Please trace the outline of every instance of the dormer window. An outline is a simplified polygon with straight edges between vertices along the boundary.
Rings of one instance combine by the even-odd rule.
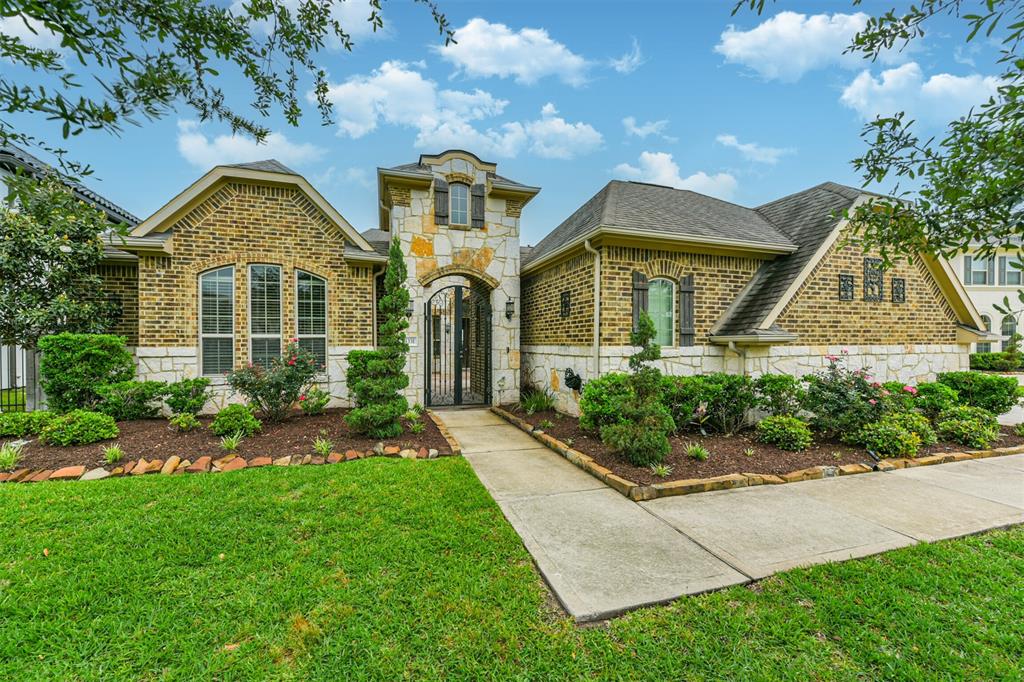
[[[449,190],[450,200],[450,223],[454,225],[469,225],[469,186],[461,183],[452,183]]]

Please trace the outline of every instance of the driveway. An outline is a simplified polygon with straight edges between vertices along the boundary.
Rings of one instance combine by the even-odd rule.
[[[604,619],[635,608],[758,579],[789,568],[861,557],[925,541],[934,541],[1024,522],[1024,455],[1020,455],[773,486],[759,486],[633,503],[487,410],[440,411],[439,415],[462,445],[464,455],[520,536],[561,605],[579,622]]]

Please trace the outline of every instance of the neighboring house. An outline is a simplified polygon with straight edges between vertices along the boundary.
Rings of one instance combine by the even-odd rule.
[[[135,348],[142,378],[169,380],[198,375],[210,376],[226,399],[225,374],[232,369],[275,357],[293,336],[325,363],[322,381],[342,405],[349,400],[344,380],[348,350],[374,347],[380,320],[377,310],[389,242],[397,237],[408,267],[410,400],[429,405],[508,403],[517,399],[523,381],[556,391],[561,409],[576,412],[577,381],[627,367],[630,330],[642,309],[654,317],[666,372],[810,372],[823,367],[823,354],[848,347],[852,363],[870,366],[880,379],[925,380],[939,371],[966,368],[969,344],[983,337],[980,318],[947,263],[922,257],[884,272],[855,245],[845,245],[842,212],[866,198],[857,190],[828,183],[752,210],[695,193],[639,183],[612,182],[533,248],[519,246],[519,221],[523,209],[540,190],[498,175],[496,166],[458,149],[378,171],[378,228],[357,232],[304,178],[275,161],[216,167],[138,226],[117,247],[138,261],[111,261],[108,285],[130,304],[117,328]]]
[[[999,337],[997,342],[978,341],[973,348],[980,353],[1004,349],[1011,336],[1024,330],[1020,329],[1020,302],[1017,294],[1024,286],[1022,278],[1023,271],[1020,267],[1021,249],[999,249],[991,256],[980,256],[975,248],[958,255],[950,262],[961,278],[968,295],[981,315],[985,328]],[[997,305],[1005,309],[1004,299],[1008,299],[1010,312],[1005,314],[996,309]]]
[[[5,178],[20,172],[36,177],[48,174],[57,174],[68,188],[73,190],[75,196],[105,213],[111,224],[131,228],[139,221],[136,217],[116,204],[77,181],[69,179],[35,156],[15,145],[9,143],[0,145],[0,183]],[[42,394],[35,379],[36,373],[36,358],[17,346],[0,346],[0,411],[14,407],[21,410],[24,403],[19,399],[16,406],[10,399],[12,389],[27,389],[25,399],[30,410],[42,403]],[[105,249],[108,263],[118,258],[134,260],[135,256],[118,250],[110,246]],[[111,266],[106,262],[102,269],[107,269]]]

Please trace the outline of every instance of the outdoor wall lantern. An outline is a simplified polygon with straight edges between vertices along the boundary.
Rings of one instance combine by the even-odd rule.
[[[515,306],[513,298],[508,298],[505,305],[505,315],[508,320],[511,320],[514,315],[515,311]]]
[[[407,318],[411,318],[413,316],[414,310],[414,306],[412,301],[410,301],[406,310],[406,314]]]

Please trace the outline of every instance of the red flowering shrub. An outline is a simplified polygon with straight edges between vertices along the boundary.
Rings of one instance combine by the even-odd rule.
[[[287,343],[283,357],[272,359],[268,367],[250,364],[247,368],[229,373],[227,379],[234,392],[242,394],[253,405],[270,421],[279,421],[285,418],[293,405],[309,390],[317,373],[321,369],[312,353],[299,347],[296,339],[292,339]]]

